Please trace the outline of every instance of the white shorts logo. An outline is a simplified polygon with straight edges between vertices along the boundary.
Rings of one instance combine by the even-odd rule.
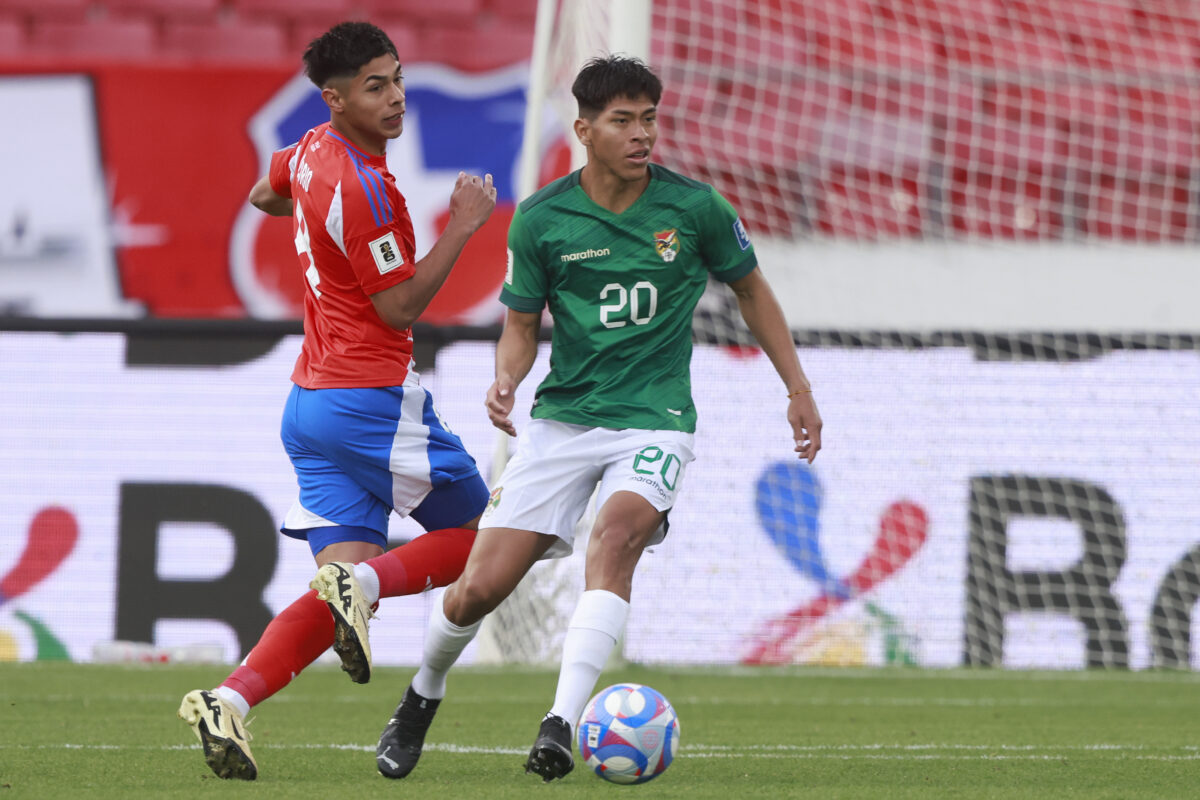
[[[393,232],[389,232],[382,237],[370,242],[369,246],[380,274],[385,274],[405,263],[402,253],[398,246]]]

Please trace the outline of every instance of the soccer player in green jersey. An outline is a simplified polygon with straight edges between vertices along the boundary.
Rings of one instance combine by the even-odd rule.
[[[515,390],[534,364],[542,311],[547,305],[554,320],[550,373],[537,390],[531,420],[515,455],[494,487],[463,575],[449,587],[431,615],[421,666],[378,742],[377,765],[385,776],[400,778],[415,768],[429,724],[445,692],[446,674],[488,614],[508,595],[537,560],[570,554],[576,525],[598,485],[597,516],[587,547],[584,590],[568,627],[554,704],[543,720],[525,768],[550,782],[573,769],[571,733],[626,622],[634,571],[644,547],[661,541],[692,452],[696,415],[690,389],[691,317],[710,275],[731,285],[746,323],[783,381],[796,454],[811,463],[821,446],[822,423],[781,308],[757,266],[753,247],[734,209],[713,188],[651,163],[662,87],[658,78],[639,60],[610,55],[585,64],[572,87],[580,109],[573,127],[588,156],[585,167],[544,187],[520,205],[509,231],[509,265],[500,299],[510,308],[496,353],[496,378],[485,401],[493,425],[515,437],[511,415]]]

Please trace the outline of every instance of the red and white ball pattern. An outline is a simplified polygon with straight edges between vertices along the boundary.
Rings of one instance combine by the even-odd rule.
[[[672,706],[662,694],[650,687],[631,683],[622,683],[605,688],[587,704],[577,729],[578,746],[585,763],[601,778],[619,784],[645,783],[663,773],[672,762],[678,748],[680,728],[678,718]]]

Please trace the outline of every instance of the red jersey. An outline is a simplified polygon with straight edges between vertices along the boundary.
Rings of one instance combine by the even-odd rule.
[[[368,155],[326,123],[307,132],[297,144],[273,153],[268,178],[275,193],[294,200],[293,228],[300,267],[308,282],[304,303],[304,343],[291,378],[295,384],[308,389],[391,386],[403,384],[412,360],[412,330],[396,331],[378,316],[369,295],[397,284],[414,275],[414,235],[405,200],[397,188],[383,156]]]

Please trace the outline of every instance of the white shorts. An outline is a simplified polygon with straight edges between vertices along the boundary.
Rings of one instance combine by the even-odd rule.
[[[667,511],[673,506],[680,490],[686,466],[693,460],[694,434],[676,431],[597,428],[543,419],[532,420],[520,437],[518,448],[495,485],[479,524],[480,529],[502,527],[552,534],[559,539],[542,558],[560,558],[572,553],[576,528],[598,484],[596,508],[600,508],[616,491],[629,491],[640,495],[659,511]],[[663,541],[667,528],[665,521],[647,544],[652,545]]]

